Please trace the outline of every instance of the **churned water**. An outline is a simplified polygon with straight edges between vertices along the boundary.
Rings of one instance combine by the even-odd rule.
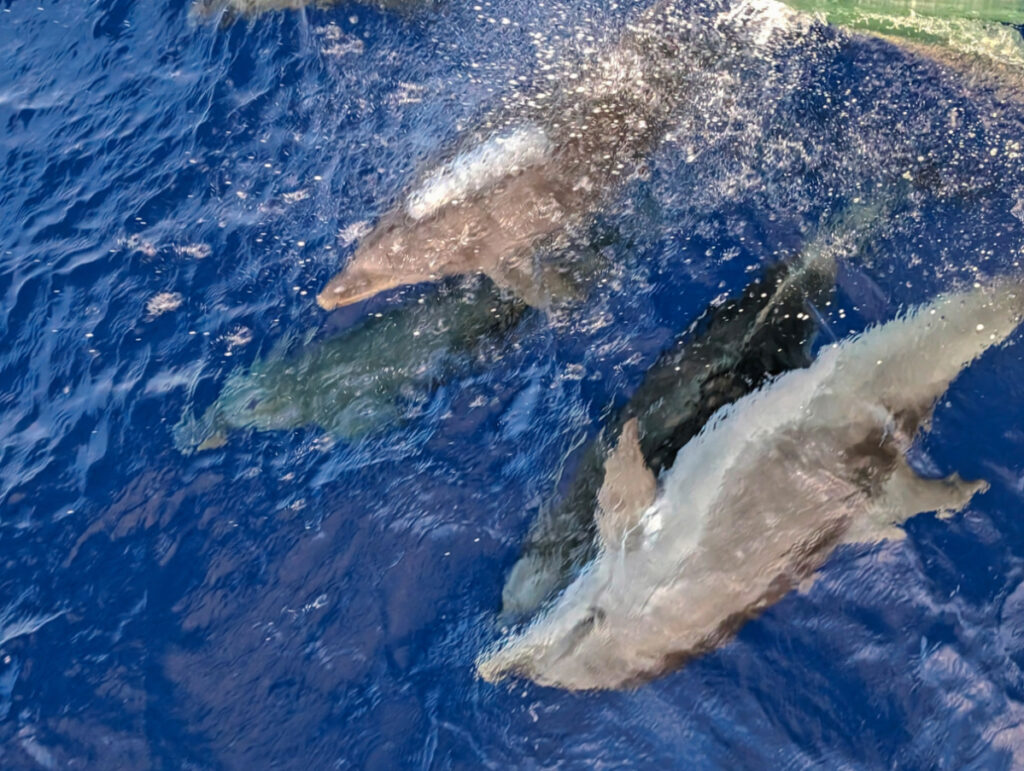
[[[569,693],[514,680],[495,686],[476,678],[476,657],[497,638],[502,586],[532,519],[578,462],[580,447],[637,388],[648,365],[711,304],[737,292],[856,202],[875,214],[857,254],[842,263],[837,298],[821,309],[820,343],[843,338],[951,287],[1016,270],[1024,250],[1024,92],[988,84],[881,40],[855,39],[817,25],[789,45],[766,46],[746,67],[693,73],[673,124],[566,241],[545,245],[548,257],[596,264],[585,295],[545,313],[500,297],[506,314],[486,344],[424,360],[379,421],[360,431],[324,431],[333,418],[285,407],[271,420],[201,425],[224,388],[256,362],[295,356],[402,308],[438,301],[429,287],[406,288],[327,315],[314,297],[398,196],[494,114],[494,136],[513,136],[518,104],[570,84],[573,70],[603,54],[642,7],[580,1],[450,3],[399,12],[346,4],[219,21],[195,19],[185,2],[5,0],[0,5],[0,765],[4,768],[1010,768],[1024,764],[1024,355],[1018,336],[983,357],[956,380],[911,454],[919,470],[990,480],[991,488],[948,522],[923,514],[907,523],[905,540],[839,548],[807,590],[788,595],[721,648],[649,684],[623,692]],[[679,3],[700,20],[721,9]],[[299,382],[334,377],[314,367]]]

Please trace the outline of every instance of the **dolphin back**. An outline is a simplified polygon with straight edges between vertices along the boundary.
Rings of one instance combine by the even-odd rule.
[[[941,295],[929,304],[917,307],[895,320],[866,331],[849,350],[850,354],[838,358],[838,375],[851,382],[858,382],[878,395],[894,414],[925,415],[963,368],[991,347],[1001,344],[1014,330],[1024,314],[1024,280],[1007,277],[961,291]]]

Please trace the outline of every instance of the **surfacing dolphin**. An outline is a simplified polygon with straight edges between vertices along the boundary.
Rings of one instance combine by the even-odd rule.
[[[503,616],[508,619],[529,614],[572,580],[574,572],[592,559],[598,548],[595,508],[605,475],[605,462],[626,422],[636,420],[640,449],[647,465],[657,474],[672,465],[676,455],[718,409],[757,389],[773,376],[811,364],[811,345],[819,326],[813,309],[823,307],[832,294],[836,275],[836,252],[855,246],[852,232],[814,240],[801,256],[771,266],[739,295],[708,308],[652,365],[634,395],[585,450],[567,493],[552,505],[542,507],[526,536],[520,557],[509,573],[502,594]]]
[[[570,689],[617,689],[648,680],[724,643],[746,622],[810,576],[839,544],[902,537],[898,525],[920,511],[956,512],[987,485],[958,478],[924,479],[911,469],[904,455],[919,430],[928,424],[934,404],[961,370],[989,348],[1002,343],[1017,326],[1024,311],[1024,282],[1006,277],[969,290],[948,294],[859,336],[825,348],[808,369],[792,371],[721,411],[680,453],[659,484],[643,462],[635,422],[628,423],[610,460],[598,503],[599,554],[544,614],[485,653],[478,661],[478,674],[491,682],[516,673],[542,684]]]
[[[176,444],[183,453],[223,446],[229,430],[250,428],[260,431],[286,430],[316,425],[335,438],[354,439],[414,416],[430,399],[436,387],[486,357],[491,360],[526,309],[520,301],[507,297],[484,278],[468,286],[444,286],[422,297],[366,319],[351,329],[309,344],[293,354],[275,353],[231,374],[215,402],[198,419],[189,412],[174,429]]]
[[[485,124],[504,126],[472,133],[453,157],[429,171],[385,214],[359,246],[342,271],[328,282],[316,299],[325,310],[347,305],[402,285],[437,280],[449,275],[481,272],[535,306],[545,307],[565,289],[558,275],[534,265],[533,254],[539,244],[578,225],[586,214],[596,209],[664,137],[680,104],[699,110],[702,87],[730,68],[752,72],[757,58],[753,54],[765,34],[765,25],[751,22],[748,14],[722,11],[717,2],[706,20],[674,0],[662,0],[633,24],[601,58],[568,77],[551,93],[541,92],[517,107],[513,121],[493,117]]]
[[[825,307],[832,295],[839,261],[847,261],[862,250],[897,203],[896,195],[883,202],[876,192],[876,202],[852,204],[825,219],[800,254],[771,266],[739,295],[708,308],[651,366],[634,395],[586,448],[567,492],[552,504],[542,506],[525,539],[519,559],[511,569],[502,592],[503,616],[507,621],[529,615],[572,580],[576,571],[592,559],[598,548],[595,507],[605,476],[605,462],[626,422],[636,418],[640,448],[647,465],[657,474],[671,466],[678,451],[693,438],[718,409],[744,396],[785,371],[808,366],[812,362],[811,347],[819,327],[817,309]]]
[[[567,72],[550,91],[510,97],[512,106],[484,121],[484,126],[461,137],[454,154],[424,173],[379,220],[340,272],[327,283],[316,299],[325,310],[347,305],[405,284],[435,281],[447,275],[482,272],[535,306],[544,307],[567,290],[562,276],[534,260],[539,245],[573,232],[587,216],[609,202],[618,189],[675,125],[714,125],[752,118],[728,113],[749,86],[776,76],[773,52],[786,50],[795,61],[808,45],[832,45],[809,10],[853,32],[883,33],[913,46],[928,45],[937,57],[949,59],[984,51],[984,61],[1024,62],[1019,32],[1005,24],[1022,18],[1019,2],[871,0],[865,5],[849,0],[732,0],[686,3],[679,0],[661,0],[629,26],[616,43],[576,72]],[[894,147],[892,168],[912,163],[920,147]],[[871,20],[882,16],[890,20],[880,28]]]

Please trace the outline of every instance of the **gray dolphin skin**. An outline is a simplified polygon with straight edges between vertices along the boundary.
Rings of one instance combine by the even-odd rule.
[[[637,445],[636,424],[628,423],[610,459],[596,514],[602,541],[599,553],[557,600],[531,624],[502,640],[478,659],[478,674],[492,683],[515,673],[545,685],[575,690],[623,688],[651,679],[723,644],[746,622],[810,576],[839,544],[901,537],[900,523],[921,511],[956,512],[987,485],[958,478],[924,479],[909,467],[904,455],[918,431],[927,426],[934,405],[962,370],[986,350],[1003,342],[1019,324],[1024,307],[1024,284],[1017,278],[1004,278],[945,295],[894,320],[822,350],[810,368],[792,371],[720,411],[679,454],[657,484]]]
[[[430,397],[437,385],[501,349],[506,333],[519,321],[526,307],[517,300],[507,298],[486,279],[467,287],[444,286],[438,291],[364,320],[356,327],[308,345],[292,355],[273,354],[231,374],[214,404],[198,419],[188,413],[175,428],[176,445],[184,452],[216,448],[224,444],[229,430],[250,428],[260,431],[286,430],[304,426],[318,426],[333,437],[354,439],[412,416]]]
[[[427,173],[374,227],[339,274],[329,281],[316,299],[325,310],[354,303],[398,286],[437,280],[447,275],[483,272],[533,306],[545,307],[561,290],[557,282],[533,265],[533,252],[540,243],[579,224],[584,216],[602,204],[666,134],[680,105],[703,109],[691,101],[707,80],[726,70],[749,71],[766,27],[725,6],[703,9],[708,19],[672,0],[663,0],[640,17],[602,58],[567,80],[561,90],[539,94],[516,109],[514,122],[496,116],[485,123],[500,127],[473,133],[452,158]]]
[[[771,378],[789,370],[808,366],[812,362],[811,345],[819,326],[813,309],[824,307],[832,296],[838,259],[846,259],[859,250],[873,231],[880,207],[859,206],[846,211],[811,240],[799,256],[771,266],[739,295],[710,308],[657,359],[630,400],[585,450],[568,492],[552,505],[543,506],[526,537],[520,557],[509,573],[502,593],[503,617],[510,620],[531,613],[570,582],[577,570],[592,559],[598,548],[595,506],[605,475],[605,462],[626,422],[636,419],[642,458],[656,474],[671,466],[676,455],[718,409],[759,388]]]
[[[502,593],[503,615],[508,618],[531,613],[571,580],[573,572],[589,561],[597,550],[595,507],[605,474],[605,462],[626,421],[637,420],[641,452],[647,464],[657,473],[672,465],[675,455],[703,426],[717,409],[756,389],[774,375],[811,364],[810,345],[818,326],[807,304],[820,305],[829,297],[834,283],[834,264],[801,269],[796,263],[784,262],[766,269],[764,277],[750,284],[742,294],[706,311],[690,330],[658,358],[629,402],[587,447],[568,491],[555,505],[542,509],[526,537],[520,558],[511,569]]]

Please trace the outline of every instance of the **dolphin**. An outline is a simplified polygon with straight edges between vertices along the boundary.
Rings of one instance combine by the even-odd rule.
[[[531,613],[572,580],[575,571],[592,559],[598,548],[595,506],[605,475],[605,462],[626,422],[636,420],[640,448],[646,464],[657,474],[672,465],[679,450],[696,435],[716,410],[759,388],[771,378],[789,370],[808,366],[812,362],[811,346],[820,325],[815,309],[825,306],[832,296],[838,261],[858,252],[874,231],[886,206],[853,204],[823,225],[799,255],[771,266],[737,296],[711,306],[658,357],[629,401],[584,451],[567,493],[554,503],[543,507],[529,529],[519,558],[509,573],[502,593],[503,617],[510,620]]]
[[[533,266],[532,254],[541,241],[580,222],[581,215],[597,206],[616,173],[653,144],[657,121],[639,103],[640,86],[637,96],[588,100],[589,111],[578,109],[579,116],[560,127],[523,124],[491,137],[453,157],[414,187],[400,204],[387,213],[361,243],[341,273],[330,280],[317,297],[318,305],[327,310],[354,303],[402,285],[435,281],[450,275],[482,273],[534,306],[545,307],[568,291],[555,273]],[[582,112],[590,112],[589,125],[575,136],[571,127],[585,121]]]
[[[1019,32],[1005,24],[1022,19],[1019,2],[871,0],[864,5],[853,0],[744,0],[688,5],[677,0],[661,0],[628,26],[617,42],[546,92],[508,97],[510,104],[459,139],[456,148],[438,164],[428,167],[382,216],[339,273],[329,280],[316,299],[327,310],[354,303],[405,284],[435,281],[452,274],[483,273],[536,307],[545,307],[573,289],[562,274],[536,262],[539,246],[574,232],[587,215],[606,204],[624,179],[629,178],[674,126],[735,120],[734,116],[712,112],[739,99],[728,90],[772,74],[766,50],[798,49],[812,39],[816,15],[856,33],[869,32],[903,40],[907,46],[930,45],[936,57],[951,60],[985,49],[988,61],[1024,62]],[[917,151],[902,147],[893,167],[914,157]],[[736,74],[727,85],[722,73]]]
[[[231,374],[216,400],[198,420],[189,410],[174,430],[176,444],[183,453],[223,446],[230,430],[248,428],[261,431],[286,430],[313,424],[336,438],[354,439],[405,420],[425,405],[436,387],[476,362],[492,356],[526,309],[523,303],[505,295],[485,279],[466,286],[443,286],[423,297],[368,318],[355,327],[313,343],[292,354],[277,352]]]
[[[601,551],[546,612],[481,655],[476,666],[480,676],[491,683],[516,673],[544,685],[576,690],[621,688],[647,681],[723,644],[749,619],[809,578],[839,544],[901,538],[899,524],[920,511],[957,512],[987,484],[953,475],[944,479],[922,479],[908,464],[904,454],[918,432],[928,424],[934,405],[962,369],[988,349],[1002,343],[1017,327],[1024,312],[1024,282],[1014,276],[945,295],[858,336],[826,347],[808,369],[791,371],[720,411],[678,455],[674,464],[658,481],[644,463],[635,422],[628,422],[610,459],[597,507]]]
[[[363,239],[341,272],[327,283],[316,299],[324,310],[348,305],[402,285],[434,281],[453,274],[484,273],[501,286],[511,289],[532,306],[545,307],[573,288],[566,287],[561,275],[533,264],[536,247],[577,227],[585,216],[603,203],[665,136],[680,105],[691,104],[704,85],[729,68],[750,70],[754,65],[751,53],[760,39],[746,16],[719,13],[709,23],[681,10],[676,0],[662,0],[640,17],[602,57],[567,75],[561,87],[524,99],[512,99],[514,106],[484,122],[484,128],[470,133],[448,159],[425,172]]]

